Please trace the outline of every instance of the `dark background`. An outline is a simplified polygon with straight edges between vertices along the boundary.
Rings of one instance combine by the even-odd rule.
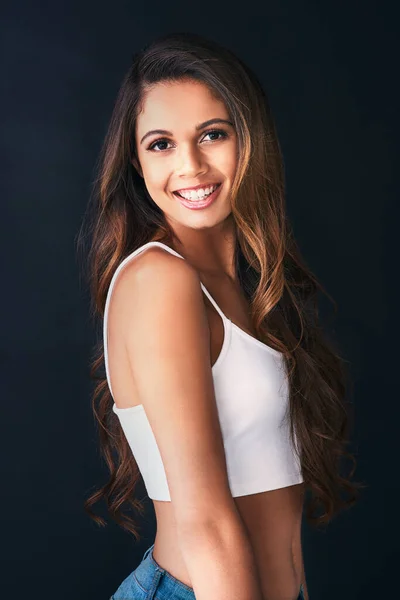
[[[101,460],[90,404],[89,364],[95,333],[89,320],[87,298],[80,284],[75,242],[91,188],[94,167],[121,80],[130,63],[131,54],[160,33],[185,30],[202,33],[230,47],[257,72],[269,96],[285,159],[288,209],[298,242],[308,263],[340,307],[333,331],[350,366],[354,384],[355,423],[351,447],[358,459],[357,479],[369,484],[356,507],[338,516],[323,533],[304,525],[304,557],[310,600],[397,598],[399,550],[399,412],[397,338],[395,332],[398,299],[392,284],[398,277],[395,178],[395,126],[398,108],[398,23],[394,2],[266,2],[262,10],[252,10],[248,3],[218,9],[190,3],[141,4],[116,0],[112,2],[17,2],[3,6],[1,24],[2,63],[1,94],[1,204],[2,314],[1,357],[2,414],[2,559],[1,597],[14,599],[106,600],[139,561],[154,539],[155,525],[151,502],[141,526],[144,536],[140,544],[112,522],[100,529],[86,516],[81,505],[91,491],[106,481],[107,471]]]

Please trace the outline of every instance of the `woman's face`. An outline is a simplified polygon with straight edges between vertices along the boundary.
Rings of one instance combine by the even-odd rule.
[[[146,95],[143,110],[138,117],[136,127],[136,145],[139,163],[134,165],[144,180],[150,196],[163,212],[169,222],[193,228],[204,228],[211,227],[226,219],[231,212],[230,191],[237,165],[237,139],[233,124],[223,102],[215,98],[204,84],[195,81],[157,83]],[[206,202],[206,196],[216,184],[220,184],[210,204],[203,208],[193,209],[197,201]],[[186,195],[187,208],[178,198],[177,190]],[[190,188],[201,186],[201,190],[194,195]],[[208,122],[219,118],[221,122]],[[153,130],[165,130],[162,134]]]

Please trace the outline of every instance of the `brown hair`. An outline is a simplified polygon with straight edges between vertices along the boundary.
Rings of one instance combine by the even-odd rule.
[[[312,525],[325,524],[340,510],[354,504],[362,485],[351,481],[356,465],[355,457],[346,449],[349,426],[349,407],[345,400],[348,375],[343,362],[322,331],[317,303],[317,292],[321,291],[336,305],[304,263],[286,218],[283,161],[267,98],[257,77],[230,51],[210,40],[195,34],[177,33],[160,37],[136,54],[119,91],[97,167],[98,173],[89,205],[78,239],[78,246],[83,248],[88,240],[90,245],[86,253],[91,300],[91,316],[102,321],[108,288],[116,268],[129,253],[150,240],[157,240],[171,243],[176,236],[169,226],[163,213],[148,194],[143,180],[132,165],[132,158],[137,157],[135,143],[135,122],[147,89],[161,81],[177,81],[188,78],[203,83],[224,102],[236,129],[238,141],[239,165],[232,188],[232,213],[238,238],[235,253],[237,274],[250,305],[253,325],[259,339],[284,353],[289,374],[291,436],[298,439],[303,477],[310,494],[306,517]],[[143,515],[144,506],[134,493],[141,476],[118,419],[112,410],[112,399],[104,372],[97,374],[104,365],[103,343],[101,339],[96,345],[90,375],[97,380],[92,401],[93,411],[99,427],[100,445],[110,473],[109,481],[89,497],[84,504],[85,510],[100,525],[106,522],[91,511],[92,505],[104,498],[111,517],[140,541],[138,524],[122,511],[124,503]],[[344,457],[354,464],[348,475],[340,472]]]

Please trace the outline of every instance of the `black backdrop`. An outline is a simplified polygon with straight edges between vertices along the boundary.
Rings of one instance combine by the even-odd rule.
[[[285,159],[289,215],[305,259],[340,306],[333,331],[351,368],[354,383],[355,423],[352,448],[358,459],[357,478],[369,484],[356,507],[336,518],[322,534],[304,526],[305,567],[311,600],[395,598],[398,585],[399,399],[397,380],[396,296],[392,284],[398,273],[395,246],[399,235],[395,215],[395,122],[398,108],[397,85],[398,50],[395,39],[398,34],[394,2],[265,2],[262,11],[245,7],[216,9],[188,3],[144,6],[133,2],[15,2],[2,9],[1,211],[2,307],[1,365],[2,409],[2,560],[1,597],[14,599],[107,600],[125,576],[137,565],[156,534],[154,516],[150,502],[142,526],[144,537],[139,545],[111,521],[104,530],[91,523],[81,505],[94,486],[105,482],[107,471],[101,462],[90,404],[89,360],[95,333],[89,320],[87,298],[80,285],[74,244],[89,195],[94,166],[121,79],[129,65],[132,53],[159,33],[184,30],[203,33],[231,47],[257,72],[269,95]]]

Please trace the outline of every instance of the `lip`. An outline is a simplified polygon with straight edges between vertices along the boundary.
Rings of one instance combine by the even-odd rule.
[[[222,183],[220,182],[211,182],[209,183],[203,184],[199,184],[199,185],[186,188],[181,188],[176,190],[175,189],[173,193],[185,191],[193,191],[198,189],[210,187],[214,185],[219,185]]]
[[[213,203],[219,194],[222,184],[219,184],[215,191],[211,194],[204,200],[187,200],[179,196],[177,193],[173,192],[176,199],[184,206],[192,210],[197,210],[206,208]]]

